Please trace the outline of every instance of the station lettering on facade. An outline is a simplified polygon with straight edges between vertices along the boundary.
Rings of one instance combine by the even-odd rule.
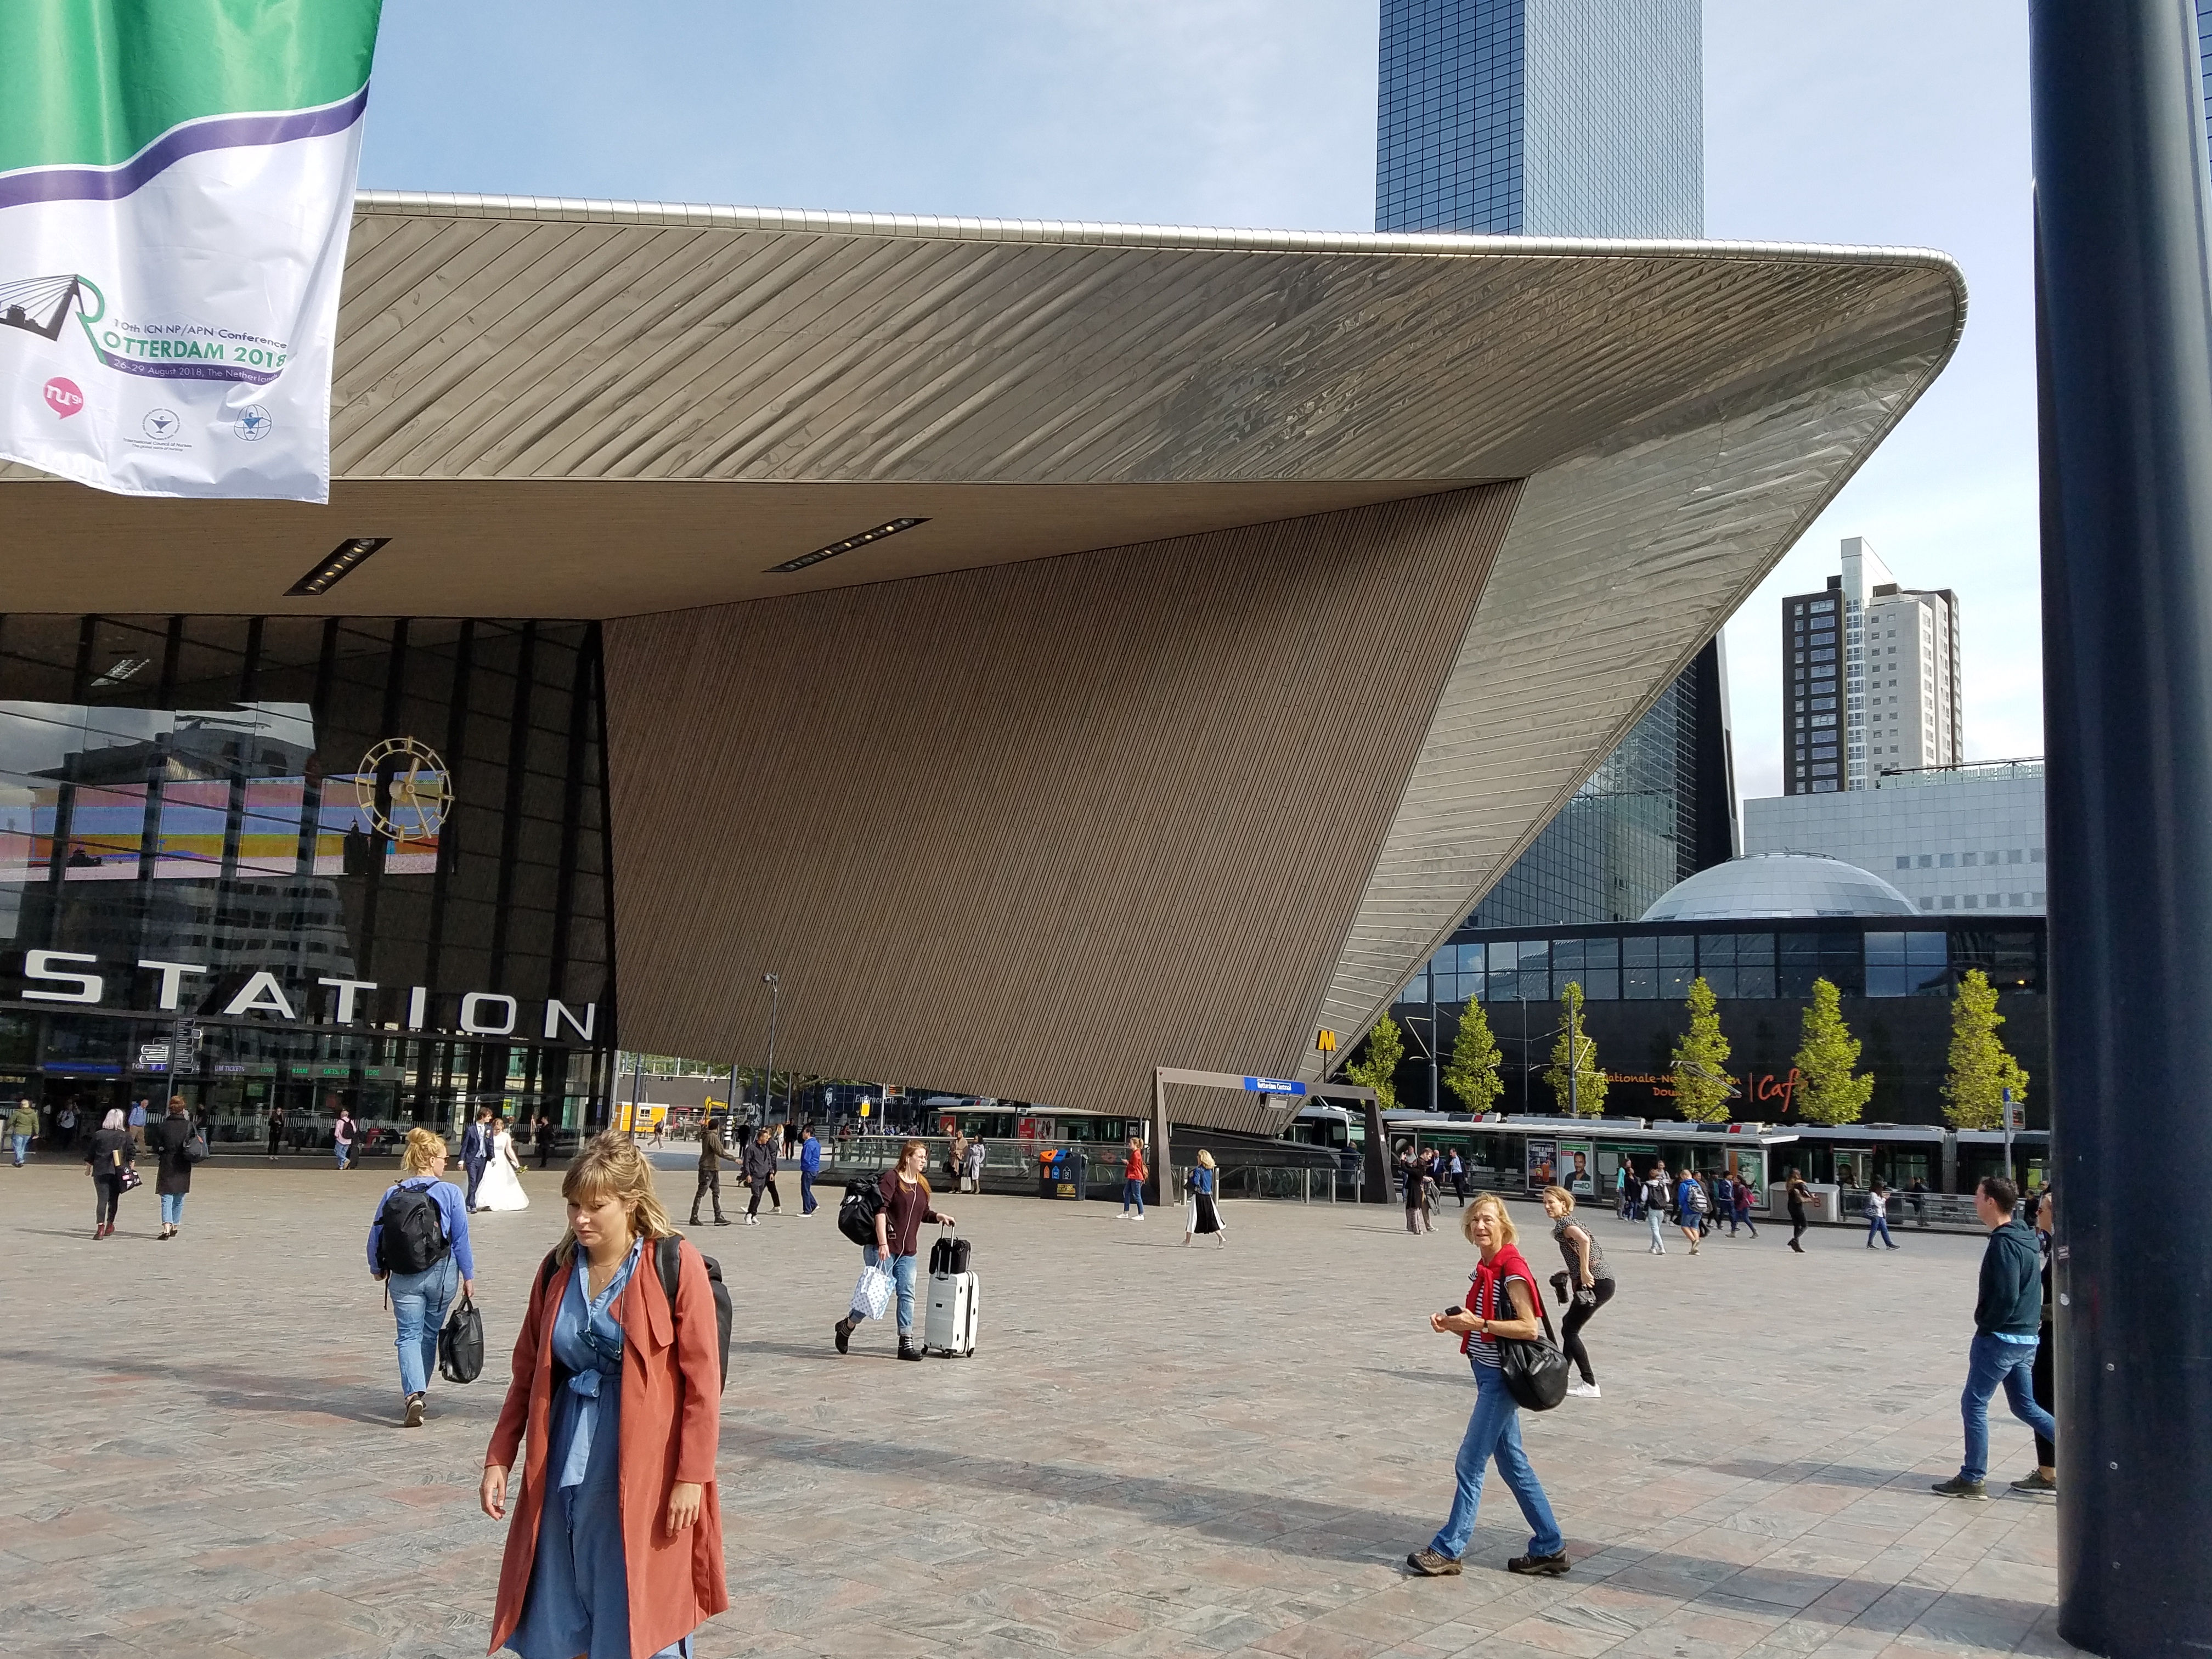
[[[305,1012],[273,970],[255,969],[210,1006],[185,1008],[186,982],[215,973],[210,964],[140,958],[136,969],[154,975],[154,1009],[128,1012],[214,1014],[234,1018],[259,1013],[298,1022]],[[477,991],[459,996],[457,1030],[464,1035],[490,1036],[540,1036],[544,1041],[590,1043],[595,1032],[596,1003],[573,1008],[557,998],[544,1000],[539,1031],[522,1031],[522,1001],[511,994]],[[52,950],[32,950],[23,952],[21,999],[30,1001],[98,1008],[106,1003],[108,980],[96,955]],[[381,990],[377,981],[323,975],[315,983],[330,990],[328,1024],[359,1024],[362,994]],[[414,986],[407,989],[405,1031],[428,1030],[432,992],[428,987]]]

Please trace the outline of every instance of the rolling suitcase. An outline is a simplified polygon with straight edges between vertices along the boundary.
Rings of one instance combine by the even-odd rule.
[[[948,1229],[942,1231],[930,1254],[927,1302],[922,1346],[925,1352],[934,1352],[947,1357],[972,1357],[975,1348],[980,1305],[979,1275],[969,1270],[970,1249],[969,1241],[958,1238]]]

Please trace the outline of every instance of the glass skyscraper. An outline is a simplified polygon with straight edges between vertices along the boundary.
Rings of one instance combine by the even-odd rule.
[[[1382,0],[1376,222],[1379,230],[1449,230],[1504,234],[1694,238],[1703,234],[1701,26],[1697,0]],[[1676,881],[1733,854],[1734,800],[1723,663],[1717,643],[1707,647],[1484,899],[1468,927],[1538,927],[1632,921]]]

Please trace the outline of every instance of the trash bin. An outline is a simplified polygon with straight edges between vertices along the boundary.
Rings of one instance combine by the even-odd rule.
[[[1039,1197],[1045,1199],[1063,1199],[1083,1200],[1086,1195],[1086,1175],[1087,1159],[1080,1149],[1066,1147],[1041,1151],[1038,1154]]]

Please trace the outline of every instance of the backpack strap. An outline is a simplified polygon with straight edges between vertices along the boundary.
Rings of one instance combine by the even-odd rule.
[[[549,1285],[559,1268],[557,1249],[549,1251],[543,1261],[538,1277],[538,1285],[541,1294]]]

